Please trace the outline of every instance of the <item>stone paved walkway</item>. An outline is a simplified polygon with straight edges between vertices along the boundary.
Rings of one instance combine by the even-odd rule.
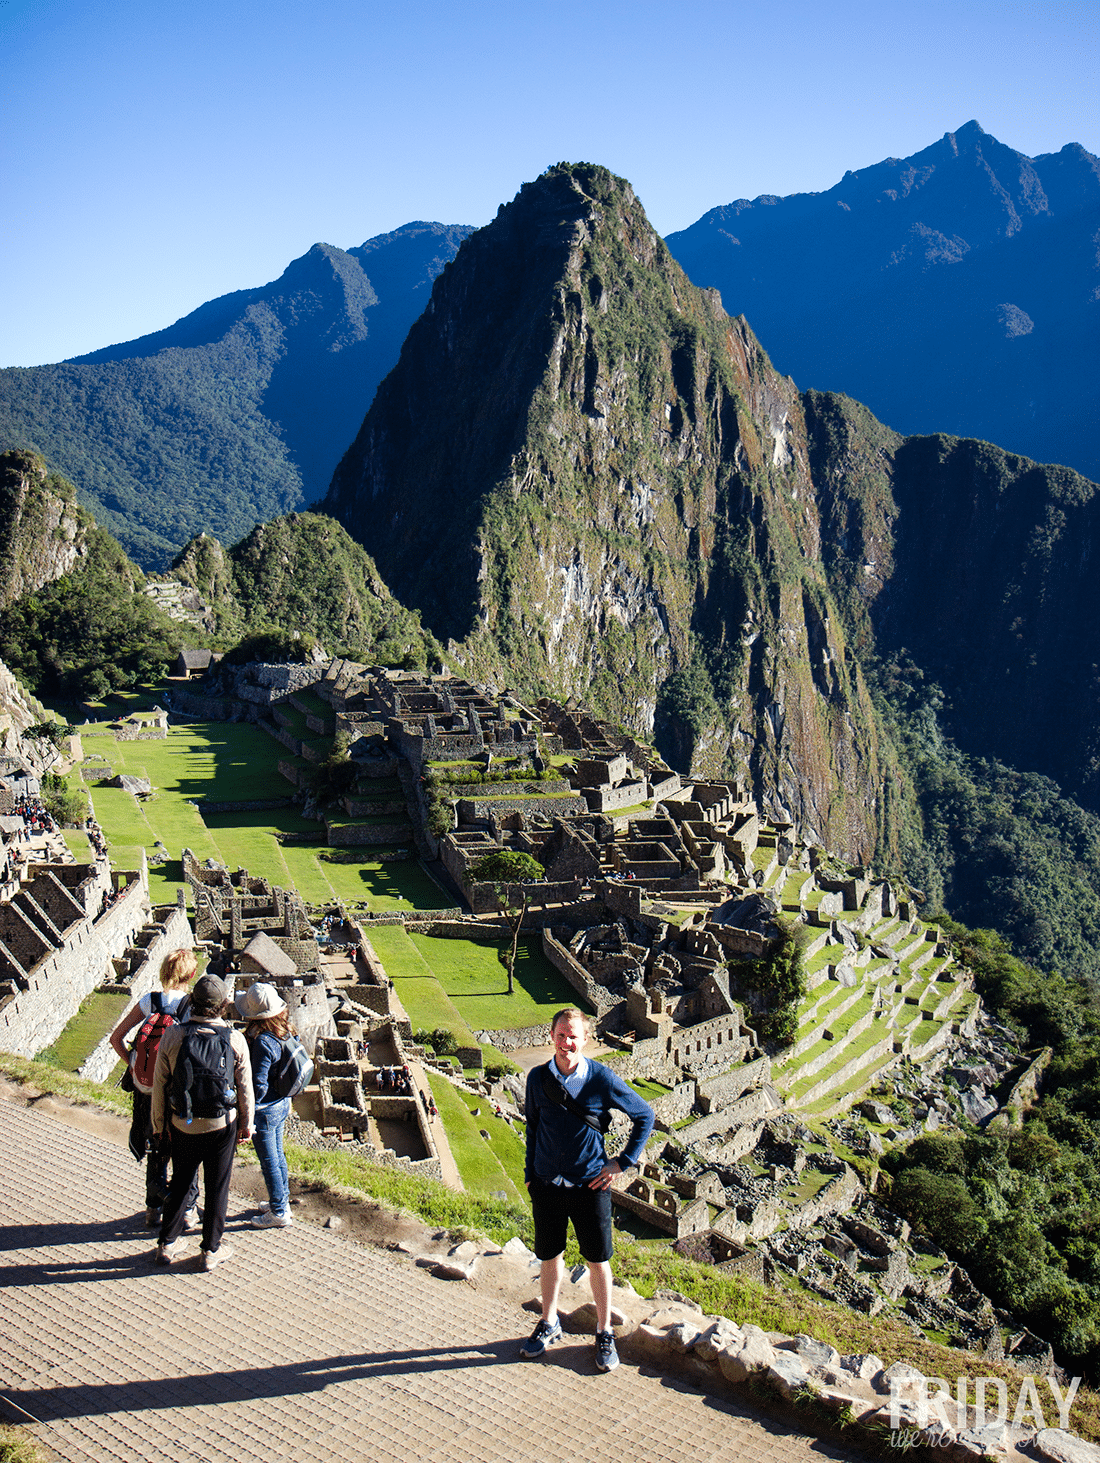
[[[397,1256],[355,1244],[328,1230],[305,1223],[280,1232],[251,1229],[243,1202],[231,1201],[227,1238],[236,1254],[210,1275],[187,1259],[168,1269],[150,1264],[152,1237],[143,1229],[141,1171],[124,1149],[31,1109],[0,1099],[0,1235],[4,1252],[0,1281],[0,1414],[24,1422],[63,1463],[184,1463],[274,1463],[278,1460],[502,1463],[546,1457],[621,1463],[798,1463],[860,1456],[789,1432],[782,1423],[736,1408],[626,1363],[607,1377],[594,1372],[590,1338],[569,1338],[542,1364],[518,1360],[518,1342],[530,1329],[531,1315],[463,1284],[440,1282]]]

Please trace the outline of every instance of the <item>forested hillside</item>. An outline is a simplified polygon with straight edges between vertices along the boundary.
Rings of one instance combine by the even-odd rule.
[[[164,331],[57,365],[0,370],[0,448],[32,448],[76,485],[79,498],[145,568],[165,569],[186,542],[204,530],[231,542],[265,520],[309,502],[324,492],[336,462],[354,435],[380,381],[397,359],[402,339],[425,304],[431,283],[470,229],[417,222],[348,252],[318,243],[271,284],[212,300]]]

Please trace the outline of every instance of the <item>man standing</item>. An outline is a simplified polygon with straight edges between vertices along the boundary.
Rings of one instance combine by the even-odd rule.
[[[620,1365],[610,1324],[612,1278],[609,1261],[613,1252],[610,1187],[614,1177],[637,1165],[654,1124],[654,1110],[609,1068],[582,1055],[591,1028],[587,1016],[576,1008],[564,1008],[554,1016],[551,1029],[555,1058],[529,1072],[526,1087],[526,1182],[531,1198],[535,1231],[535,1252],[541,1263],[542,1316],[520,1355],[536,1359],[563,1336],[556,1307],[564,1272],[564,1253],[569,1220],[573,1222],[578,1245],[587,1263],[597,1314],[596,1367],[605,1373]],[[633,1121],[629,1141],[616,1159],[607,1159],[603,1139],[613,1107],[622,1111]]]
[[[207,974],[194,984],[187,1021],[168,1028],[159,1045],[153,1079],[151,1126],[160,1142],[171,1132],[172,1178],[164,1204],[155,1261],[168,1266],[182,1253],[187,1198],[201,1166],[204,1175],[205,1203],[202,1224],[202,1266],[208,1272],[233,1254],[230,1246],[222,1244],[235,1149],[253,1134],[254,1100],[250,1060],[245,1038],[224,1019],[230,1006],[228,989],[222,980]]]

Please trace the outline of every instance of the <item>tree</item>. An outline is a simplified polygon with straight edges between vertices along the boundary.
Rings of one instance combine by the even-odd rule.
[[[529,854],[521,851],[502,849],[495,849],[484,855],[471,866],[469,875],[472,882],[520,883],[542,880],[546,874],[543,866]]]
[[[507,970],[509,996],[514,994],[514,967],[518,951],[518,941],[529,903],[529,895],[525,890],[519,904],[509,897],[509,885],[541,880],[545,873],[543,866],[529,854],[517,850],[495,849],[484,855],[469,869],[471,882],[491,882],[510,928],[511,941],[508,953],[502,957]]]

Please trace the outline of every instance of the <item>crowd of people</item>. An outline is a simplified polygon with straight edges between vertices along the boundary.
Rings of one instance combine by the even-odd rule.
[[[28,830],[32,835],[57,832],[57,825],[40,798],[29,796],[22,796],[15,799],[11,815],[22,817]]]
[[[377,1074],[377,1083],[380,1091],[394,1095],[414,1096],[414,1090],[411,1073],[406,1063],[402,1068],[391,1066],[379,1068]]]

